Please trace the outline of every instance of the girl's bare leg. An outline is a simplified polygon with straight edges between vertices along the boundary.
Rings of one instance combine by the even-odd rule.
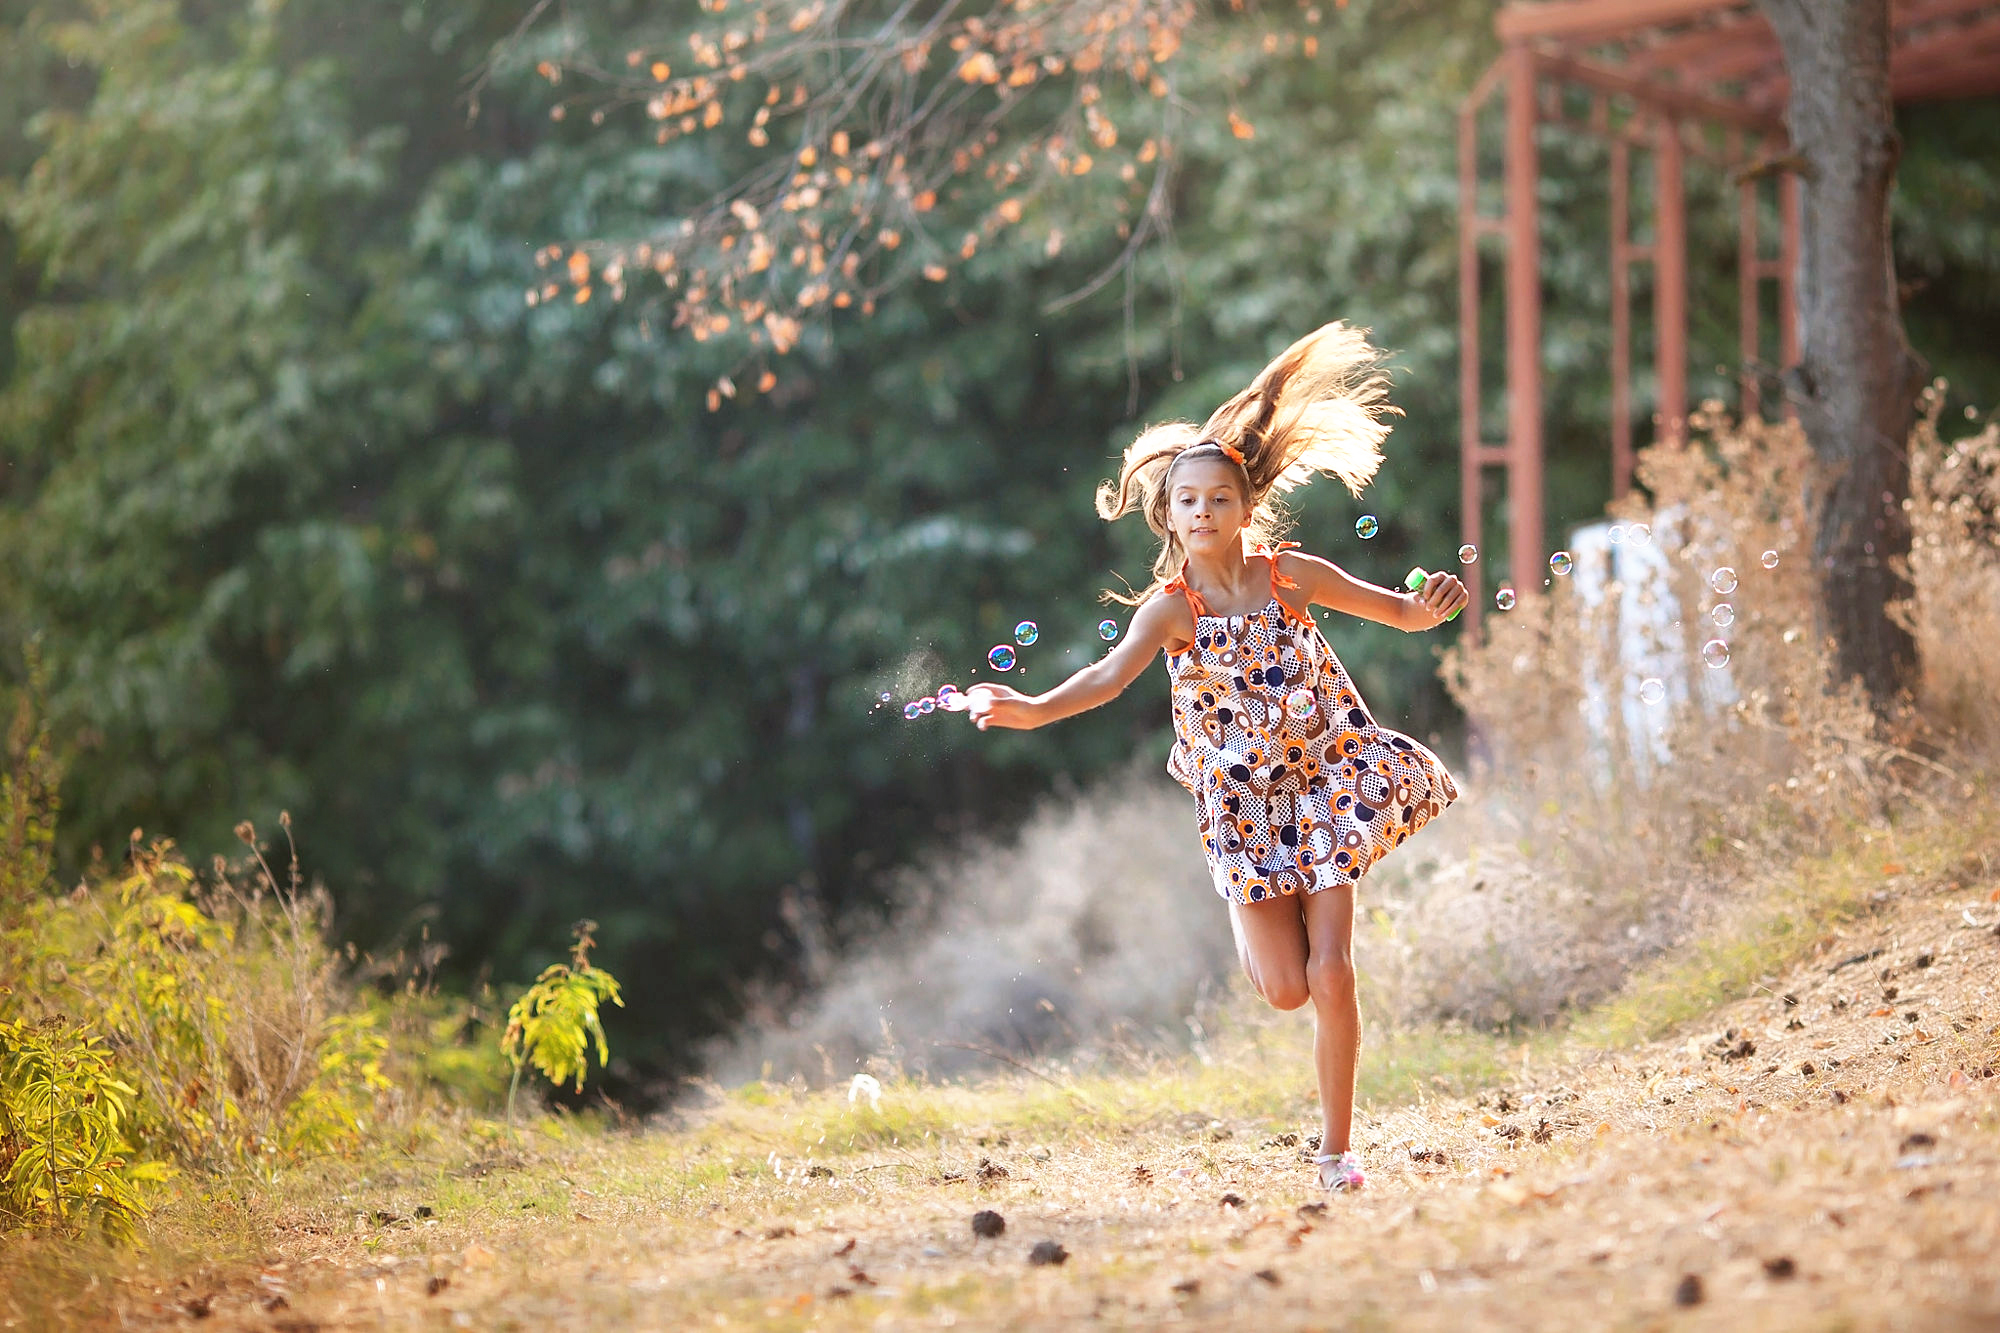
[[[1297,897],[1286,896],[1249,904],[1230,904],[1230,914],[1241,966],[1258,995],[1275,1008],[1289,1011],[1304,1006],[1311,998],[1307,976],[1308,943],[1305,919]]]
[[[1340,886],[1303,897],[1303,921],[1307,942],[1304,979],[1315,1010],[1314,1058],[1323,1114],[1321,1154],[1337,1154],[1349,1151],[1361,1029],[1352,946],[1353,888]]]

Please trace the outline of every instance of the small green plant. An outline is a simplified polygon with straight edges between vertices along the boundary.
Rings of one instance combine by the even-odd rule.
[[[94,1229],[127,1240],[146,1211],[139,1189],[143,1183],[166,1179],[172,1169],[159,1162],[133,1163],[123,1130],[135,1089],[114,1076],[102,1041],[59,1016],[35,1022],[19,1019],[0,1021],[0,1232],[31,1226],[75,1234]]]
[[[510,1009],[501,1047],[514,1068],[507,1103],[508,1124],[513,1125],[515,1100],[524,1067],[531,1065],[557,1086],[571,1080],[579,1093],[584,1083],[590,1046],[594,1043],[600,1065],[608,1064],[608,1047],[599,1016],[600,1006],[607,1001],[623,1007],[617,979],[588,963],[588,952],[594,945],[595,921],[584,920],[574,927],[576,942],[571,951],[571,964],[552,964]]]

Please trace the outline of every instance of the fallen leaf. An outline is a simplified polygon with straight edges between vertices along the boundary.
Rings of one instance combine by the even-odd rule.
[[[992,1210],[980,1210],[971,1217],[971,1228],[976,1238],[993,1238],[1004,1234],[1006,1224],[1002,1215]]]
[[[1053,1240],[1042,1240],[1033,1246],[1027,1259],[1031,1266],[1060,1266],[1067,1261],[1069,1254],[1061,1244]]]

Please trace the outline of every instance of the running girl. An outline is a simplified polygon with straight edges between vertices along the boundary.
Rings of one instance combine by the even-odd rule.
[[[1157,651],[1165,653],[1176,736],[1167,771],[1190,792],[1215,889],[1228,901],[1240,961],[1258,995],[1278,1009],[1315,1006],[1314,1060],[1323,1116],[1317,1171],[1326,1189],[1357,1189],[1364,1179],[1350,1140],[1360,1026],[1351,945],[1355,885],[1372,865],[1456,799],[1457,786],[1436,755],[1412,739],[1376,725],[1310,613],[1314,603],[1409,631],[1434,628],[1466,604],[1467,594],[1457,577],[1434,574],[1417,593],[1398,593],[1354,579],[1332,563],[1274,542],[1287,518],[1274,497],[1324,471],[1358,494],[1380,464],[1386,382],[1364,334],[1335,322],[1296,342],[1201,427],[1176,422],[1150,427],[1126,451],[1119,480],[1100,487],[1096,508],[1107,521],[1138,510],[1162,541],[1149,587],[1128,602],[1137,607],[1124,641],[1108,655],[1040,696],[986,683],[967,690],[968,711],[977,726],[1031,729],[1098,707],[1122,693]]]

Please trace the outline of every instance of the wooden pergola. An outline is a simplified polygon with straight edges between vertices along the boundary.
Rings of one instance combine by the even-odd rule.
[[[1688,409],[1688,270],[1684,169],[1689,155],[1707,158],[1733,174],[1739,192],[1738,275],[1743,414],[1758,413],[1764,284],[1776,284],[1778,364],[1796,364],[1799,198],[1783,118],[1789,87],[1777,38],[1751,0],[1517,0],[1502,6],[1495,21],[1503,51],[1464,100],[1459,123],[1462,540],[1481,545],[1485,471],[1501,470],[1508,512],[1511,583],[1520,590],[1537,589],[1544,575],[1541,269],[1538,202],[1540,128],[1554,123],[1609,142],[1611,241],[1611,491],[1615,498],[1629,490],[1632,475],[1631,302],[1633,267],[1651,264],[1656,394],[1652,415],[1661,440],[1684,432]],[[1904,103],[2000,93],[2000,0],[1895,0],[1891,73],[1895,98]],[[1480,250],[1486,236],[1503,245],[1505,439],[1490,443],[1482,431]],[[1504,105],[1503,209],[1497,217],[1479,213],[1479,117],[1498,94]],[[1632,240],[1631,187],[1634,154],[1650,156],[1653,173],[1653,239],[1643,245]],[[1463,570],[1473,595],[1467,617],[1476,631],[1484,605],[1482,563]],[[1776,190],[1776,244],[1763,236],[1761,190]],[[1570,89],[1588,95],[1589,114],[1578,117]]]

